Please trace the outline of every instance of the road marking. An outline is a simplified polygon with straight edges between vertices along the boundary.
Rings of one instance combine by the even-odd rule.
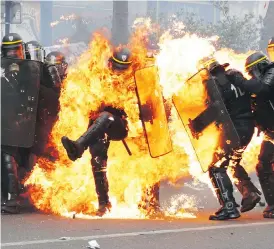
[[[97,239],[109,238],[126,237],[130,237],[144,235],[156,235],[160,234],[177,233],[185,232],[198,231],[214,230],[221,229],[247,227],[259,226],[270,225],[274,225],[274,222],[270,221],[271,222],[262,222],[243,224],[224,225],[216,226],[197,227],[191,228],[173,229],[167,230],[145,231],[136,232],[128,233],[118,233],[114,234],[96,235],[92,236],[74,237],[62,237],[67,239],[63,240],[57,239],[39,240],[25,241],[14,242],[2,243],[1,245],[2,247],[19,246],[52,243],[58,243],[72,241],[90,240]]]

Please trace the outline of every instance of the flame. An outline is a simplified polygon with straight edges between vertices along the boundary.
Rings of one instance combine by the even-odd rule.
[[[105,217],[137,217],[142,218],[143,214],[138,208],[138,204],[142,197],[144,190],[161,180],[167,179],[175,181],[179,178],[187,174],[187,157],[182,147],[174,146],[174,152],[164,157],[154,159],[149,156],[139,116],[133,73],[137,69],[145,66],[146,50],[142,44],[143,34],[139,28],[132,37],[129,46],[131,50],[134,63],[130,69],[122,74],[114,74],[107,66],[108,60],[112,54],[112,47],[102,34],[96,33],[88,49],[79,59],[75,66],[70,68],[67,79],[63,83],[63,87],[60,99],[60,108],[59,119],[53,129],[51,136],[51,146],[56,148],[58,152],[58,160],[51,162],[45,158],[40,158],[32,173],[25,183],[30,186],[30,194],[34,204],[40,210],[66,216],[76,213],[80,215],[89,214],[96,210],[97,200],[91,168],[89,151],[85,152],[81,159],[74,162],[68,160],[67,155],[61,144],[61,137],[66,135],[75,140],[86,130],[90,112],[96,112],[101,105],[102,100],[107,104],[124,109],[128,115],[129,126],[130,130],[127,142],[134,156],[128,156],[121,142],[111,142],[108,164],[109,192],[113,207],[112,212]]]
[[[52,22],[50,23],[51,27],[53,27],[59,24],[61,22],[57,21]]]
[[[174,107],[171,107],[171,113],[169,123],[173,146],[173,152],[159,158],[150,158],[140,121],[133,76],[135,70],[146,66],[146,51],[144,38],[151,30],[151,23],[144,19],[135,22],[136,27],[128,45],[132,52],[133,66],[122,74],[115,74],[107,66],[108,60],[112,54],[113,49],[109,41],[100,33],[95,33],[87,51],[83,53],[74,65],[70,67],[67,78],[63,83],[60,99],[60,107],[59,118],[52,131],[49,146],[56,148],[59,157],[54,163],[46,158],[40,158],[25,183],[30,186],[30,196],[35,206],[42,211],[49,212],[63,216],[71,217],[75,214],[81,218],[96,218],[91,215],[97,207],[97,199],[90,162],[91,156],[87,150],[81,158],[74,162],[70,161],[61,143],[61,136],[67,136],[74,141],[86,131],[91,112],[97,112],[103,102],[112,106],[124,109],[128,116],[129,126],[129,134],[127,141],[133,155],[129,157],[121,142],[111,142],[108,162],[109,194],[113,207],[112,212],[103,217],[110,218],[146,218],[145,213],[137,207],[146,189],[150,187],[157,182],[167,180],[174,183],[181,178],[191,174],[195,181],[205,182],[212,188],[208,175],[202,171],[181,121]],[[159,43],[161,50],[156,59],[156,64],[159,70],[160,81],[167,104],[171,104],[171,97],[179,92],[180,88],[184,86],[187,79],[197,72],[197,66],[200,59],[215,54],[220,62],[230,62],[231,66],[243,72],[246,54],[239,55],[230,50],[224,49],[217,52],[213,43],[217,37],[201,38],[194,34],[185,34],[182,38],[175,39],[167,32],[162,35]],[[197,202],[194,197],[172,197],[164,211],[166,216],[186,217],[186,211],[189,207],[196,208]],[[259,143],[252,142],[243,156],[249,170],[254,170],[253,162],[246,159],[256,151]],[[207,137],[211,139],[213,148],[217,144],[218,136],[214,127],[208,127],[207,132]],[[195,217],[192,210],[188,216]],[[207,141],[203,141],[204,145],[209,147]],[[140,27],[141,21],[147,24]]]
[[[193,34],[184,34],[181,38],[173,39],[170,31],[164,33],[160,39],[161,52],[156,59],[156,63],[159,68],[160,82],[163,88],[163,93],[166,98],[169,98],[175,95],[180,95],[180,91],[185,88],[185,83],[187,79],[197,72],[197,66],[200,60],[206,57],[214,56],[221,64],[228,63],[231,65],[226,69],[237,69],[247,78],[251,78],[245,71],[245,60],[254,51],[250,51],[244,54],[236,54],[233,50],[225,48],[217,51],[213,43],[219,38],[216,36],[203,38]],[[208,184],[215,194],[207,174],[203,174],[189,138],[186,134],[186,132],[178,129],[179,126],[174,121],[169,125],[174,126],[173,130],[177,131],[173,136],[173,141],[183,147],[189,158],[189,173],[193,176],[195,180]],[[262,135],[257,137],[256,131],[250,143],[243,154],[242,164],[249,173],[254,171],[256,165],[261,143],[263,139]],[[204,137],[197,147],[204,153],[203,160],[209,160],[206,155],[206,151],[212,150],[216,145],[219,138],[217,130],[210,126],[204,132]],[[189,104],[195,102],[195,107],[199,108],[199,112],[203,111],[203,106],[198,107],[200,102],[197,100],[192,100],[193,96],[189,96],[189,99],[186,99],[189,103],[183,103],[190,108]],[[192,109],[188,116],[195,116],[196,111]],[[172,24],[175,25],[182,25],[179,21]],[[196,91],[201,91],[198,85],[194,85],[197,87]],[[185,113],[188,109],[186,107],[184,111]]]
[[[76,15],[74,14],[69,14],[71,15],[63,16],[65,15],[60,16],[59,20],[54,21],[50,23],[51,27],[53,27],[59,24],[64,21],[72,20],[76,19]]]

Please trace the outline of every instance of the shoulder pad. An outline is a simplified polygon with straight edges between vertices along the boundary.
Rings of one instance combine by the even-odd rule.
[[[274,67],[270,68],[269,68],[264,75],[263,80],[262,80],[264,84],[266,84],[272,87],[274,86]]]
[[[234,69],[230,69],[226,71],[226,74],[229,75],[233,75],[237,74],[244,75],[238,70]]]

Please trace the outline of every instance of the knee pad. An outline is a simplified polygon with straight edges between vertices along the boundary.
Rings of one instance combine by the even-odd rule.
[[[10,174],[16,174],[17,170],[17,163],[14,157],[8,154],[5,154],[4,152],[3,157],[3,166],[7,169],[7,173]]]

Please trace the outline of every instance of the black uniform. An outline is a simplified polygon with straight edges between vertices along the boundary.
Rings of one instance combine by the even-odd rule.
[[[1,144],[1,165],[2,163],[1,172],[1,180],[2,194],[1,211],[9,213],[19,213],[19,204],[18,173],[18,166],[20,162],[20,156],[18,147],[6,146]],[[11,33],[3,37],[1,47],[1,53],[3,57],[21,59],[25,59],[25,50],[22,39],[17,33]],[[13,77],[16,79],[16,76]]]
[[[259,129],[265,132],[265,138],[261,146],[259,157],[259,161],[256,167],[257,174],[268,206],[264,211],[264,218],[274,218],[274,167],[273,169],[274,161],[274,63],[270,63],[267,58],[263,53],[257,52],[248,57],[246,63],[246,68],[252,77],[252,80],[246,80],[242,77],[238,76],[239,78],[238,82],[239,86],[252,93],[255,94],[253,106],[256,122]]]
[[[26,44],[26,57],[31,60],[42,61],[43,70],[39,92],[38,100],[37,117],[35,131],[35,137],[34,144],[31,148],[25,149],[21,148],[20,152],[22,160],[21,161],[22,168],[26,170],[22,174],[22,178],[28,172],[30,172],[36,162],[37,158],[44,156],[52,158],[50,154],[46,149],[50,133],[58,115],[59,107],[58,103],[59,93],[57,93],[55,89],[59,87],[61,83],[61,79],[56,67],[52,64],[48,64],[45,60],[45,52],[42,46],[36,41],[31,41]]]
[[[66,137],[62,137],[62,143],[67,152],[69,158],[74,161],[82,156],[83,152],[89,147],[90,152],[92,156],[91,162],[94,178],[99,207],[95,215],[101,216],[105,214],[107,210],[110,210],[111,206],[109,199],[108,191],[109,189],[107,175],[107,168],[108,150],[111,140],[118,141],[125,139],[128,134],[127,120],[126,119],[127,115],[123,110],[110,106],[106,106],[103,104],[95,113],[91,114],[88,130],[79,138],[75,142]],[[112,58],[109,60],[112,70],[120,71],[121,72],[130,66],[131,61],[129,61],[130,53],[127,49],[123,49],[114,53]]]
[[[43,65],[43,76],[39,93],[39,98],[37,115],[36,132],[35,143],[32,149],[32,153],[40,157],[46,157],[51,160],[55,160],[58,155],[56,149],[47,146],[48,144],[49,136],[56,121],[57,121],[59,109],[59,100],[61,89],[61,85],[64,78],[60,74],[57,67],[58,62],[55,56],[51,57],[51,54],[57,54],[60,52],[52,52],[46,56],[45,61]],[[51,59],[49,62],[49,55]]]
[[[111,208],[111,204],[109,200],[108,192],[109,188],[108,186],[107,171],[106,173],[107,168],[108,150],[111,140],[118,141],[125,139],[128,133],[126,117],[126,113],[122,110],[108,106],[101,109],[95,115],[91,117],[89,127],[86,133],[85,133],[78,139],[74,142],[65,137],[62,138],[63,145],[67,151],[69,158],[74,161],[82,156],[83,152],[89,147],[90,152],[92,156],[91,162],[95,183],[99,207],[97,215],[103,215],[107,210]]]
[[[251,181],[246,171],[240,164],[244,150],[250,141],[253,135],[254,129],[253,115],[251,109],[251,95],[234,86],[235,82],[230,80],[229,76],[235,74],[236,70],[231,70],[225,71],[225,67],[230,64],[221,65],[215,61],[209,65],[209,70],[215,79],[223,98],[223,100],[233,123],[240,138],[240,147],[235,150],[231,153],[226,155],[220,167],[216,167],[214,166],[209,169],[209,175],[216,190],[217,188],[217,194],[222,208],[215,213],[215,215],[211,215],[209,219],[216,220],[221,220],[238,218],[240,215],[237,209],[237,205],[233,196],[233,187],[231,181],[226,173],[228,165],[232,167],[235,176],[238,180],[237,187],[243,196],[242,205],[242,211],[247,211],[255,207],[256,203],[259,202],[260,198],[257,193],[258,191]],[[226,146],[226,141],[222,141],[223,144],[222,149]]]

